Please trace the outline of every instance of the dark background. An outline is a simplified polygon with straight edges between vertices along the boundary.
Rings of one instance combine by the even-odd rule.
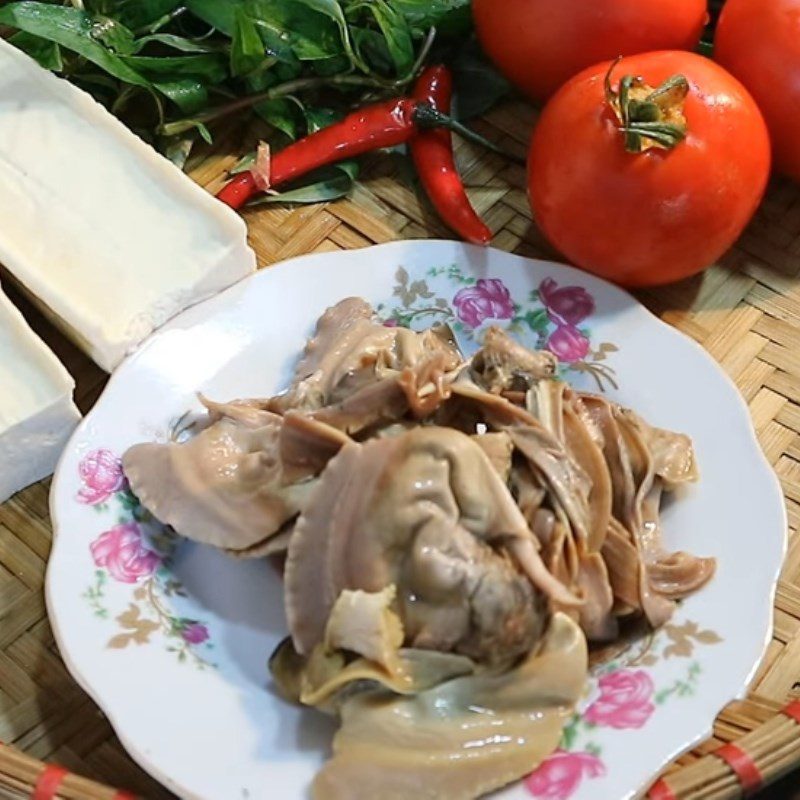
[[[795,772],[758,795],[758,800],[800,800],[800,774]]]

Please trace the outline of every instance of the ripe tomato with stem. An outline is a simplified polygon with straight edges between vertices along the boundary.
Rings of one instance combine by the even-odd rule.
[[[697,54],[664,50],[591,67],[568,82],[545,107],[533,135],[528,162],[529,195],[535,219],[550,242],[574,264],[620,284],[635,286],[660,285],[690,276],[713,264],[731,246],[751,219],[765,192],[770,170],[770,142],[764,119],[748,91],[718,64]]]

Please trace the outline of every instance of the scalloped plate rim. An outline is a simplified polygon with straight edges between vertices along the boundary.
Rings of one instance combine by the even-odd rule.
[[[185,310],[164,325],[124,359],[111,376],[104,390],[74,432],[59,460],[51,486],[49,506],[53,532],[53,543],[47,566],[45,596],[49,619],[60,654],[74,679],[105,714],[118,738],[134,761],[168,789],[190,800],[204,800],[203,796],[183,788],[140,749],[138,744],[126,735],[123,722],[118,716],[113,700],[106,700],[84,675],[68,644],[67,637],[62,629],[50,575],[56,564],[59,543],[64,541],[57,505],[62,473],[61,467],[67,455],[92,423],[93,412],[116,385],[124,380],[126,374],[166,332],[176,327],[188,317],[209,309],[223,308],[228,300],[254,282],[269,281],[276,270],[287,270],[332,257],[345,257],[349,253],[370,250],[375,252],[423,248],[474,251],[487,252],[485,248],[444,239],[397,240],[396,241],[348,250],[300,255],[262,269],[219,294]],[[780,483],[759,442],[754,424],[745,401],[732,379],[698,342],[660,319],[635,298],[630,292],[599,277],[559,262],[527,257],[489,248],[500,257],[556,269],[566,276],[574,276],[585,285],[594,283],[629,300],[636,312],[669,333],[675,340],[691,346],[724,382],[739,415],[746,424],[751,446],[760,461],[760,468],[769,475],[773,499],[780,513],[783,530],[780,559],[770,579],[768,622],[757,657],[749,668],[740,689],[717,708],[712,718],[689,740],[665,754],[659,770],[712,735],[714,719],[728,703],[745,697],[771,641],[774,627],[774,602],[788,544],[788,516]],[[656,777],[656,773],[631,790],[625,798],[639,797]]]

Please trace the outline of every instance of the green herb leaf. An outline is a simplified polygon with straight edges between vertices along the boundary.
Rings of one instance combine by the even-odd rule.
[[[187,135],[192,131],[197,131],[203,140],[209,144],[213,144],[213,136],[204,121],[198,118],[188,118],[182,120],[174,125],[175,130],[171,129],[169,125],[162,126],[158,129],[158,133],[162,133],[165,139],[172,139],[182,135]]]
[[[256,113],[268,123],[283,133],[292,140],[296,139],[298,134],[298,122],[302,108],[302,103],[298,109],[298,102],[287,97],[264,101],[255,106]]]
[[[177,78],[173,80],[160,80],[154,84],[158,90],[178,106],[183,114],[191,115],[197,113],[206,107],[208,103],[208,93],[204,84],[198,79],[188,77],[186,78]]]
[[[195,126],[199,133],[201,137],[209,145],[213,144],[213,137],[211,133],[207,127],[204,123],[198,121]]]
[[[290,0],[293,2],[307,7],[332,19],[340,29],[343,39],[348,36],[347,25],[341,6],[337,0]]]
[[[375,71],[385,75],[391,74],[394,69],[394,63],[385,38],[379,31],[367,28],[353,28],[352,33],[352,40],[363,61],[372,66]]]
[[[56,43],[80,55],[103,69],[109,74],[127,83],[146,87],[150,87],[150,82],[129,66],[119,57],[93,36],[94,23],[89,15],[79,9],[50,5],[45,3],[24,1],[10,3],[0,9],[0,23],[20,30],[48,41]]]
[[[349,194],[354,184],[358,174],[358,165],[354,162],[348,161],[314,172],[306,178],[310,182],[298,187],[289,189],[278,194],[267,194],[260,196],[248,205],[274,204],[279,203],[306,204],[333,201]]]
[[[236,15],[236,24],[232,41],[230,63],[233,76],[239,76],[247,74],[256,70],[264,60],[265,50],[258,28],[248,14],[243,9],[238,9]]]
[[[330,77],[332,78],[340,76],[352,71],[352,64],[348,57],[344,55],[340,55],[331,58],[315,60],[310,66],[314,74],[323,77]]]
[[[229,170],[229,174],[232,176],[239,174],[245,171],[250,170],[255,162],[256,156],[255,152],[250,152],[244,156]]]
[[[316,0],[311,0],[307,3],[303,0],[247,0],[246,8],[256,24],[266,29],[290,45],[296,57],[301,60],[310,60],[327,59],[345,52],[344,46],[337,21],[327,13],[320,13],[313,5]]]
[[[411,34],[411,30],[405,18],[393,9],[383,0],[372,0],[367,6],[377,22],[385,40],[398,76],[406,75],[411,69],[415,61],[414,47]]]
[[[59,72],[63,71],[63,61],[60,48],[58,44],[22,31],[9,38],[9,42],[32,57],[44,68],[52,71]]]
[[[180,169],[184,168],[195,143],[195,136],[191,134],[178,137],[170,137],[164,140],[161,144],[161,150],[168,159]]]
[[[125,26],[110,17],[95,17],[91,32],[92,37],[103,44],[118,55],[128,55],[133,53],[136,49],[133,33]]]
[[[172,34],[162,33],[158,33],[141,37],[136,40],[136,53],[141,52],[147,45],[156,44],[185,53],[222,53],[226,52],[226,48],[219,44],[211,44],[204,41],[192,39]]]
[[[333,109],[325,108],[304,108],[308,134],[314,133],[332,124],[342,118],[343,115]]]
[[[299,70],[300,66],[298,58],[296,57],[290,41],[290,37],[286,33],[266,25],[257,23],[258,27],[258,31],[263,43],[266,55],[284,64],[290,65]]]
[[[440,34],[449,35],[462,34],[468,32],[471,15],[471,0],[388,0],[389,4],[397,11],[404,16],[416,35],[422,35],[435,26]],[[466,19],[466,28],[463,27]]]
[[[340,4],[337,0],[291,0],[291,2],[305,6],[333,20],[339,30],[342,45],[350,60],[357,66],[362,69],[366,70],[365,65],[361,63],[353,49],[351,43],[349,29],[344,13]]]
[[[228,75],[224,58],[217,54],[198,54],[182,56],[124,56],[125,63],[133,67],[142,74],[158,76],[162,75],[202,77],[213,85],[224,80]]]
[[[223,33],[230,38],[234,35],[237,9],[244,7],[244,0],[185,0],[186,7],[196,16],[207,24]]]
[[[181,5],[181,0],[123,0],[116,4],[116,16],[121,23],[134,30],[138,30],[160,20]]]
[[[277,73],[277,64],[273,64],[270,68],[262,68],[244,77],[244,82],[247,89],[247,93],[254,95],[273,87],[280,82]],[[265,63],[270,63],[266,60]]]

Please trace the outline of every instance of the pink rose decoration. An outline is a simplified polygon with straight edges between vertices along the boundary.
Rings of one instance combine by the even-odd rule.
[[[605,766],[599,758],[589,753],[583,752],[572,753],[558,749],[525,779],[525,786],[534,797],[550,800],[568,800],[580,786],[584,778],[596,778],[605,775]]]
[[[205,625],[195,622],[189,622],[182,627],[181,636],[187,643],[195,645],[201,644],[208,640],[209,633]]]
[[[586,357],[590,350],[590,340],[571,324],[557,327],[547,340],[546,347],[551,352],[563,363],[574,363],[580,361]]]
[[[497,279],[479,279],[474,286],[462,289],[454,296],[453,303],[456,309],[458,318],[463,322],[473,328],[478,328],[485,320],[504,320],[511,319],[516,311],[509,292],[501,280]]]
[[[108,499],[114,493],[123,489],[126,484],[126,480],[122,470],[121,461],[111,451],[104,449],[98,449],[87,454],[79,463],[78,470],[83,485],[78,494],[78,500],[83,503],[93,505],[101,503]]]
[[[546,309],[551,320],[559,326],[566,325],[577,326],[592,314],[595,309],[595,303],[591,295],[581,287],[575,286],[561,287],[551,278],[546,278],[540,285],[538,290],[540,298]]]
[[[589,707],[584,715],[585,721],[599,725],[620,729],[639,729],[646,723],[656,708],[651,701],[654,690],[652,679],[645,670],[620,670],[603,676],[599,680],[600,697]]]
[[[134,522],[118,525],[100,535],[89,547],[96,566],[107,569],[111,576],[118,581],[125,583],[135,583],[143,578],[150,577],[160,564],[160,557],[145,546],[139,526]]]
[[[396,328],[400,325],[396,319],[387,319],[387,320],[383,322],[383,326],[389,328]]]

